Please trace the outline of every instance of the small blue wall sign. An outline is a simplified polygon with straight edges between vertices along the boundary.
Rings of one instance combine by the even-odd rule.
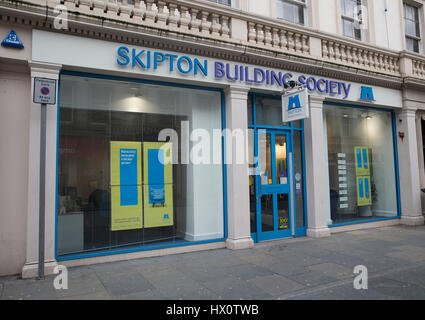
[[[1,43],[1,46],[8,47],[18,48],[20,49],[24,48],[24,46],[17,35],[14,30],[11,30],[9,34],[6,37]]]

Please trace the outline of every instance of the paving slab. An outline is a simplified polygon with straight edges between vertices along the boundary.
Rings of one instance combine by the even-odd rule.
[[[113,277],[101,281],[108,292],[112,297],[117,296],[128,294],[135,292],[139,292],[148,290],[153,288],[152,284],[144,278],[141,274],[134,273],[132,274],[122,275],[118,277]]]
[[[180,272],[184,274],[188,277],[196,281],[203,282],[213,281],[217,279],[226,275],[232,267],[220,267],[210,268],[204,265],[199,266],[187,264],[182,265],[177,265],[176,267]]]
[[[273,296],[290,292],[296,291],[305,287],[303,285],[295,281],[289,279],[280,275],[275,274],[270,276],[263,276],[248,280],[249,283],[253,284],[265,292]]]
[[[57,299],[60,300],[109,300],[113,299],[111,297],[106,290],[104,290],[102,291],[88,294],[80,295],[67,296]]]
[[[395,251],[387,254],[386,253],[386,257],[388,257],[403,260],[405,261],[414,263],[415,262],[425,261],[425,254],[418,254],[414,252],[404,251]]]
[[[271,295],[263,291],[253,284],[233,277],[225,277],[227,278],[222,278],[215,281],[208,282],[204,284],[207,288],[218,295],[219,299],[232,300],[243,300],[264,299],[271,298]]]
[[[425,288],[416,284],[395,280],[388,277],[377,277],[369,280],[368,287],[372,289],[380,294],[387,299],[394,299],[421,300],[425,299]]]
[[[55,291],[58,299],[74,296],[95,295],[99,293],[107,293],[102,283],[95,272],[91,269],[87,268],[72,268],[68,270],[68,289],[60,289]]]
[[[393,249],[395,250],[412,253],[417,255],[424,256],[425,256],[425,247],[421,246],[417,246],[411,245],[410,244],[408,245],[394,246]]]
[[[134,292],[129,294],[121,295],[113,298],[116,300],[164,300],[165,298],[160,292],[155,289],[148,289],[148,290],[140,292]]]
[[[57,298],[55,290],[53,284],[53,277],[49,277],[43,280],[30,279],[6,281],[2,284],[4,285],[2,299],[5,300],[56,300]]]
[[[346,279],[353,276],[353,269],[349,269],[341,265],[330,262],[326,262],[328,263],[324,263],[312,266],[307,267],[308,270],[313,271],[328,277],[336,279]]]
[[[394,272],[386,276],[388,277],[388,278],[399,281],[412,284],[418,285],[424,287],[425,287],[425,267],[424,265],[419,267],[407,270],[408,271],[402,271]]]
[[[255,265],[239,265],[237,266],[225,268],[224,273],[234,277],[245,281],[259,277],[265,276],[269,276],[275,274],[270,269],[263,267]]]
[[[352,283],[346,284],[339,286],[333,287],[327,290],[320,292],[320,294],[333,296],[338,298],[336,300],[391,300],[390,298],[384,295],[369,287],[367,290],[359,290],[355,289]],[[301,295],[300,299],[305,299]]]
[[[186,274],[176,269],[169,268],[158,272],[149,271],[141,272],[153,287],[156,290],[163,296],[168,299],[191,299],[189,300],[198,299],[202,300],[205,299],[212,299],[217,298],[215,294],[209,290],[198,281],[191,278]]]
[[[325,275],[322,273],[310,270],[303,272],[305,273],[289,274],[286,277],[301,284],[306,287],[313,287],[324,284],[329,283],[335,282],[335,278]]]

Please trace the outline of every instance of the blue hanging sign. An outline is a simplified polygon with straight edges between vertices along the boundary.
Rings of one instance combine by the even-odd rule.
[[[308,102],[308,97],[307,90],[305,87],[303,90],[299,90],[282,96],[282,121],[287,122],[304,119],[309,117]]]
[[[17,35],[14,30],[11,30],[10,32],[5,39],[1,42],[1,46],[8,47],[18,48],[20,49],[24,48],[24,46],[22,42],[19,39]]]

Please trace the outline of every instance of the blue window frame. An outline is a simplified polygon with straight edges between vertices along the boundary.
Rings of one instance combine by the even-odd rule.
[[[226,183],[227,179],[226,172],[226,165],[224,159],[226,158],[225,149],[225,144],[226,138],[224,129],[226,128],[225,109],[225,100],[224,91],[219,88],[215,88],[158,81],[147,80],[114,76],[77,72],[64,70],[60,72],[57,115],[57,140],[56,163],[57,172],[56,173],[55,208],[55,257],[57,261],[71,260],[116,254],[120,254],[150,250],[169,248],[218,242],[224,242],[227,238],[227,190]],[[221,99],[221,128],[224,133],[222,137],[222,172],[223,194],[223,238],[210,240],[189,242],[185,241],[176,241],[169,243],[154,244],[141,246],[133,245],[129,245],[122,248],[116,248],[92,251],[73,254],[58,255],[58,213],[59,161],[59,139],[60,135],[59,130],[60,97],[61,79],[62,75],[80,76],[81,77],[122,81],[173,87],[194,89],[219,92]]]
[[[341,107],[347,108],[355,110],[360,110],[361,112],[365,112],[366,119],[372,118],[369,115],[370,112],[376,111],[388,113],[390,117],[391,126],[393,154],[392,155],[394,163],[394,175],[395,185],[396,205],[397,215],[390,217],[376,217],[354,220],[356,221],[350,221],[338,223],[333,223],[328,226],[332,228],[349,225],[389,220],[400,219],[401,215],[400,193],[399,178],[398,155],[397,144],[395,116],[395,112],[391,110],[380,108],[361,106],[341,103],[324,101],[324,106]],[[344,115],[344,117],[348,117],[348,115]],[[329,141],[325,141],[326,145]]]

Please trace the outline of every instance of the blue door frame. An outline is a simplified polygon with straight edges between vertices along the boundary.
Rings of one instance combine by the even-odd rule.
[[[296,210],[294,170],[289,167],[290,156],[292,163],[294,163],[293,142],[292,131],[283,129],[255,129],[254,134],[254,156],[256,160],[254,167],[255,174],[254,178],[255,188],[255,214],[256,232],[252,233],[252,238],[257,242],[292,237],[292,225],[297,223],[291,219],[291,209],[293,209],[295,219],[296,221]],[[259,138],[261,134],[269,135],[270,139],[271,175],[272,175],[270,184],[270,177],[262,178],[260,163],[265,161],[265,159],[260,159],[259,152],[260,145]],[[276,152],[276,136],[285,136],[286,145],[286,177],[277,174]],[[263,197],[268,197],[271,202],[273,220],[272,229],[263,231],[264,222],[263,207]],[[294,232],[294,237],[306,236],[306,220],[304,217],[304,226],[298,227],[295,225]],[[287,206],[279,208],[279,201],[287,202]],[[287,211],[285,215],[279,215],[279,209]],[[293,193],[294,203],[291,205],[291,191]],[[268,184],[263,184],[265,178]],[[282,178],[287,180],[277,181]],[[293,184],[292,189],[290,185],[291,181]],[[282,221],[279,219],[288,219]]]
[[[275,239],[291,237],[291,227],[292,223],[290,214],[291,210],[290,195],[289,174],[290,174],[288,165],[289,155],[292,154],[292,148],[290,136],[290,132],[285,130],[267,130],[263,131],[266,136],[270,136],[270,150],[269,155],[271,158],[271,177],[265,176],[267,184],[264,184],[264,178],[261,174],[259,166],[266,159],[260,159],[259,154],[256,155],[257,162],[255,172],[257,173],[255,177],[256,187],[256,205],[257,237],[257,241],[263,241]],[[277,169],[276,152],[276,136],[281,136],[285,137],[286,147],[286,183],[282,184],[278,179]],[[263,231],[263,228],[266,224],[262,205],[267,196],[270,201],[270,195],[272,202],[272,230]],[[287,211],[287,221],[279,221],[279,199],[286,196],[287,202],[287,207],[282,209]],[[258,133],[255,143],[259,144],[259,135]],[[283,228],[279,227],[284,224]]]
[[[263,96],[277,99],[281,99],[281,96],[274,96],[256,93],[250,93],[250,97],[252,104],[252,122],[247,126],[254,131],[254,159],[257,159],[254,164],[254,169],[255,173],[253,181],[255,185],[255,214],[255,228],[251,233],[252,239],[256,242],[292,237],[292,223],[295,223],[294,237],[301,237],[306,236],[307,224],[306,204],[305,193],[305,169],[303,120],[300,126],[296,126],[292,123],[287,126],[273,126],[257,123],[256,118],[256,96]],[[272,175],[274,180],[272,186],[265,186],[261,185],[261,180],[259,164],[259,133],[270,133],[272,138],[270,142],[271,146],[275,146],[275,135],[286,135],[287,151],[287,167],[289,171],[289,155],[292,154],[292,164],[294,164],[294,131],[299,131],[301,135],[301,156],[302,178],[301,182],[302,186],[302,210],[297,210],[295,194],[295,190],[296,185],[294,167],[293,172],[287,172],[288,183],[284,185],[277,185],[276,176],[276,160],[274,148],[271,148],[273,153],[271,156],[272,160]],[[261,209],[261,196],[271,194],[273,198],[273,212],[274,226],[273,231],[266,232],[262,232]],[[277,206],[278,196],[288,194],[288,211],[289,219],[288,228],[283,230],[278,230],[278,223]],[[291,221],[290,181],[293,181],[292,190],[294,199],[293,206],[294,217],[297,221],[297,212],[302,215],[303,225],[298,227],[296,222]]]

